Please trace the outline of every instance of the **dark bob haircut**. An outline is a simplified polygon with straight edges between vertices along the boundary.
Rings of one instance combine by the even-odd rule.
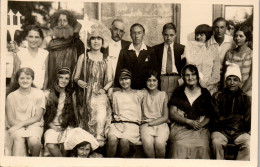
[[[195,29],[195,35],[201,34],[205,34],[206,36],[206,41],[209,40],[213,33],[212,29],[209,25],[205,24],[202,24],[198,25]]]
[[[246,37],[246,43],[248,41],[252,41],[252,37],[253,39],[252,34],[250,27],[246,26],[247,25],[243,25],[236,29],[235,33],[234,31],[234,36],[237,31],[242,31]]]

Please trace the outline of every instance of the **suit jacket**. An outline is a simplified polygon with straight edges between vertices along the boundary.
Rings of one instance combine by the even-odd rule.
[[[181,55],[183,54],[185,46],[178,43],[174,43],[174,49],[173,49],[174,51],[175,65],[179,74],[181,74],[181,70],[186,63],[186,59],[181,60]],[[156,64],[156,71],[157,69],[159,73],[161,73],[162,63],[164,47],[164,43],[162,43],[157,45],[156,45],[153,47],[155,51],[157,63]]]
[[[134,50],[127,50],[129,49],[122,50],[122,53],[119,58],[118,62],[118,66],[117,70],[120,72],[121,69],[125,68],[129,70],[132,74],[132,78],[131,87],[134,89],[141,89],[146,87],[146,81],[148,73],[150,70],[155,69],[155,64],[156,62],[155,57],[156,59],[155,53],[152,47],[147,46],[147,50],[141,50],[137,58],[136,54]]]
[[[114,87],[119,87],[119,77],[121,68],[118,67],[118,63],[117,66],[114,79]],[[119,55],[120,58],[121,53],[122,55],[122,50],[124,50],[128,49],[131,43],[131,42],[123,40],[121,40],[121,47],[122,47],[120,52]],[[101,51],[103,54],[105,59],[106,58],[109,56],[109,47],[105,48],[102,48]],[[119,61],[119,57],[118,59]]]

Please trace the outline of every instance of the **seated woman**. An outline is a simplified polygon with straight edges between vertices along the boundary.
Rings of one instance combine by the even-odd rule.
[[[182,76],[185,84],[177,88],[174,92],[168,104],[170,108],[170,117],[173,121],[171,126],[171,130],[169,139],[170,145],[170,158],[181,159],[210,159],[210,153],[209,140],[210,134],[207,127],[208,124],[213,111],[213,108],[211,102],[211,96],[209,92],[206,88],[202,88],[199,83],[199,78],[198,69],[193,65],[188,65],[184,66],[182,70]]]
[[[141,106],[142,101],[144,96],[147,92],[143,90],[133,90],[131,87],[131,81],[132,77],[131,72],[126,69],[122,69],[120,73],[119,82],[122,89],[119,91],[117,91],[112,94],[113,118],[108,135],[107,157],[115,157],[117,150],[118,142],[120,147],[119,150],[119,157],[125,157],[129,154],[130,142],[134,144],[138,143],[140,140],[139,126],[141,122],[142,113]]]
[[[66,138],[65,142],[64,143],[64,149],[67,150],[72,150],[71,155],[72,157],[85,158],[101,158],[103,157],[102,154],[101,154],[94,152],[99,146],[99,144],[95,137],[86,131],[80,128],[75,128],[71,130]]]
[[[251,97],[252,95],[252,57],[253,51],[248,46],[248,42],[252,41],[252,34],[250,28],[246,26],[241,26],[235,31],[234,36],[234,40],[236,44],[237,47],[235,49],[231,50],[226,53],[225,61],[225,68],[226,69],[229,64],[232,63],[238,64],[240,68],[242,75],[241,88],[247,95]],[[226,63],[226,62],[230,62],[228,63]]]
[[[220,59],[218,54],[215,53],[219,53],[218,52],[215,47],[207,47],[206,45],[206,41],[208,41],[213,33],[212,29],[209,25],[203,24],[196,26],[195,33],[195,41],[188,41],[185,47],[184,55],[186,58],[188,64],[192,64],[196,65],[201,75],[201,79],[200,82],[201,86],[207,88],[210,92],[212,94],[216,92],[218,90],[217,87],[220,80]]]
[[[6,112],[7,122],[9,130],[8,131],[11,139],[10,144],[11,149],[12,147],[12,156],[27,156],[28,152],[26,148],[28,145],[29,152],[33,156],[39,156],[41,148],[41,139],[43,132],[43,118],[42,118],[45,108],[45,102],[44,93],[40,90],[36,88],[32,87],[32,85],[34,78],[34,73],[32,69],[28,68],[21,68],[16,73],[14,82],[10,89],[11,93],[7,96],[6,105]]]
[[[49,150],[51,156],[57,157],[66,156],[66,152],[63,148],[63,143],[68,132],[72,128],[76,126],[76,119],[73,106],[72,96],[73,90],[71,86],[71,72],[69,68],[65,67],[60,67],[57,71],[56,75],[56,79],[53,83],[52,88],[45,91],[46,97],[46,112],[44,115],[44,121],[46,131],[44,135],[45,145],[48,151],[45,150],[45,157]]]
[[[165,91],[158,91],[158,86],[160,79],[159,73],[153,71],[149,73],[146,85],[148,89],[148,94],[144,98],[142,105],[143,112],[143,116],[142,120],[143,124],[140,127],[141,136],[143,147],[146,157],[153,158],[157,157],[158,158],[165,158],[166,148],[166,143],[169,137],[169,128],[167,124],[168,118],[168,107],[167,105],[168,101],[168,97]]]

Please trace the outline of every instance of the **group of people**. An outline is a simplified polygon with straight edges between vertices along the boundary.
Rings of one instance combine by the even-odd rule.
[[[235,30],[233,38],[225,34],[227,27],[227,21],[221,17],[214,20],[212,27],[205,24],[198,25],[194,31],[195,37],[184,46],[175,42],[177,32],[174,23],[168,23],[163,26],[162,34],[164,42],[150,48],[144,43],[145,29],[142,24],[136,23],[130,27],[131,42],[122,39],[125,32],[125,25],[123,19],[115,19],[112,23],[110,29],[98,22],[91,25],[87,40],[82,42],[79,37],[79,32],[82,26],[68,10],[58,10],[51,18],[50,23],[53,34],[45,38],[40,28],[35,25],[28,26],[26,33],[27,47],[14,52],[14,72],[7,92],[6,107],[6,133],[10,140],[6,141],[10,148],[10,155],[17,156],[39,156],[43,149],[42,156],[109,157],[128,157],[133,145],[142,145],[145,157],[152,158],[203,159],[224,159],[224,150],[228,143],[233,143],[239,147],[236,158],[240,160],[250,160],[251,99],[252,77],[252,49],[248,47],[248,42],[253,40],[250,28],[244,25],[239,27]],[[83,42],[87,43],[86,49]]]

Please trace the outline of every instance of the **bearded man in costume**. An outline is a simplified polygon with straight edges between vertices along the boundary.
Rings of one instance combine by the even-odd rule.
[[[45,42],[46,47],[49,52],[49,62],[48,66],[49,80],[48,87],[50,86],[53,81],[55,77],[55,72],[57,68],[62,67],[67,67],[72,71],[74,71],[78,57],[83,53],[84,53],[84,45],[82,41],[80,40],[79,35],[79,31],[81,27],[80,22],[79,24],[73,14],[69,11],[65,10],[59,10],[53,14],[50,18],[50,26],[53,31],[53,36],[49,36],[49,40],[48,37]]]

